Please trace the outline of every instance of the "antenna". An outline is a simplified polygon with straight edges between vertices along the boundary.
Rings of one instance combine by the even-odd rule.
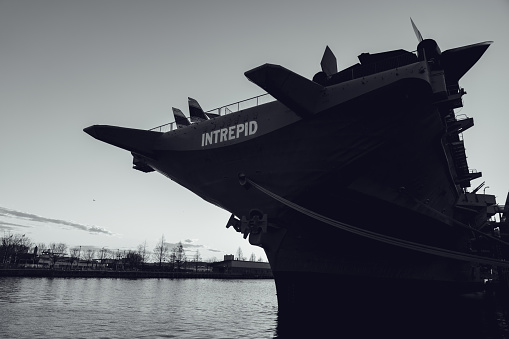
[[[420,32],[413,21],[412,18],[410,18],[413,29],[418,40],[420,43],[423,39],[423,38]]]

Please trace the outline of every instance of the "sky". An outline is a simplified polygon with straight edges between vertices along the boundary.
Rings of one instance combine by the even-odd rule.
[[[0,234],[25,234],[35,243],[65,242],[69,247],[77,246],[129,250],[145,242],[151,251],[163,234],[168,244],[183,242],[189,256],[199,250],[202,259],[221,258],[226,254],[234,254],[240,246],[245,256],[266,257],[262,249],[251,245],[232,229],[225,229],[230,213],[210,204],[158,173],[143,173],[132,169],[131,153],[95,140],[82,131],[86,126],[101,124],[147,129],[173,121],[171,107],[178,107],[188,115],[187,97],[194,97],[207,110],[262,94],[263,90],[245,79],[244,72],[265,63],[279,64],[310,79],[321,69],[319,63],[326,45],[336,54],[339,70],[357,62],[357,54],[397,49],[416,50],[417,41],[410,22],[411,16],[424,38],[434,38],[442,50],[485,41],[494,41],[483,57],[459,82],[468,94],[463,97],[464,107],[458,113],[474,118],[475,126],[463,133],[470,168],[483,172],[483,177],[472,182],[472,188],[485,181],[486,193],[495,194],[500,205],[504,203],[509,189],[508,163],[509,117],[507,106],[509,42],[509,0],[468,1],[351,0],[335,1],[218,1],[40,0],[0,0]]]

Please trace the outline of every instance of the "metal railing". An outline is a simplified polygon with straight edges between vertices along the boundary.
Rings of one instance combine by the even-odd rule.
[[[266,93],[261,95],[253,97],[237,102],[227,105],[216,108],[205,112],[205,113],[209,114],[213,114],[221,116],[236,112],[263,104],[267,103],[274,100],[268,93]]]
[[[177,129],[176,123],[175,122],[171,122],[166,124],[165,124],[149,129],[149,131],[153,131],[160,132],[164,133],[167,132]]]
[[[275,99],[267,93],[264,94],[246,99],[233,103],[210,110],[205,112],[211,119],[240,111],[249,108],[253,107],[273,101]],[[175,122],[171,122],[149,129],[151,131],[163,132],[168,132],[177,129],[177,126]],[[191,122],[190,118],[186,119]]]

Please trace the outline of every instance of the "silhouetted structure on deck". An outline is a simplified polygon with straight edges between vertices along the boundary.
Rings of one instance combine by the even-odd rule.
[[[260,104],[264,96],[251,98],[257,105],[245,108],[245,101],[225,106],[212,111],[220,116],[205,115],[196,100],[189,100],[191,116],[189,124],[181,122],[182,115],[178,112],[178,128],[173,122],[148,131],[114,126],[96,125],[86,128],[85,132],[97,139],[129,151],[133,156],[133,168],[145,172],[157,171],[211,203],[232,213],[227,225],[265,250],[276,283],[280,320],[287,318],[291,323],[303,323],[316,309],[331,310],[331,322],[341,320],[343,325],[357,323],[362,325],[364,309],[347,307],[346,298],[373,306],[386,304],[390,299],[380,300],[381,295],[400,301],[403,310],[409,295],[421,293],[445,296],[483,289],[482,266],[509,268],[506,242],[491,234],[493,230],[486,226],[494,214],[495,196],[478,193],[479,187],[469,192],[471,181],[481,177],[481,173],[468,168],[462,133],[473,126],[473,118],[459,119],[454,110],[463,106],[462,97],[466,93],[458,82],[482,56],[492,42],[484,42],[441,51],[435,40],[423,38],[414,25],[418,41],[416,53],[400,49],[378,53],[359,54],[359,63],[338,72],[335,57],[327,46],[321,62],[322,70],[310,80],[279,65],[265,64],[244,73],[248,79],[266,91],[277,100]],[[489,254],[473,252],[472,244],[485,238],[488,242]],[[225,261],[215,269],[242,270],[235,261]],[[354,300],[352,291],[367,294],[361,300]]]

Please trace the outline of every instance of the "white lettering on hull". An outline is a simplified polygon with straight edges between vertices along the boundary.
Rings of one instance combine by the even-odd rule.
[[[205,146],[223,142],[253,135],[257,132],[258,126],[256,121],[252,121],[239,124],[225,128],[220,129],[205,133],[202,134],[202,140],[201,146],[204,147]]]

